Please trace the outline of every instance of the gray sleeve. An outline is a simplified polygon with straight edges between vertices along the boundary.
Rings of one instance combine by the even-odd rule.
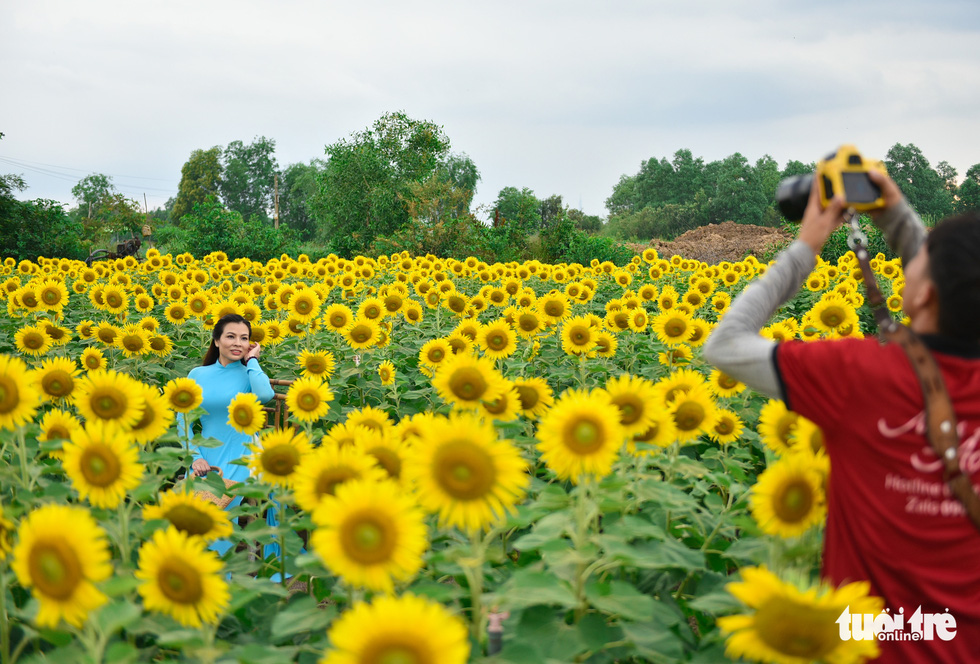
[[[705,343],[703,354],[708,362],[757,391],[771,397],[783,399],[782,387],[773,362],[776,343],[761,336],[758,332],[770,319],[778,308],[794,296],[815,265],[815,255],[809,246],[797,239],[778,256],[775,263],[762,278],[751,285],[738,296]]]
[[[882,230],[888,246],[900,256],[905,266],[916,254],[925,241],[926,237],[926,231],[924,225],[919,217],[904,199],[901,203],[886,210],[875,220],[875,224]]]

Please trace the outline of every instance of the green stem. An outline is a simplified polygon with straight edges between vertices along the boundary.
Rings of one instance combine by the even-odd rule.
[[[127,570],[130,566],[130,556],[131,548],[129,544],[129,526],[131,505],[124,499],[121,503],[119,509],[120,531],[120,539],[118,544],[123,570]]]
[[[286,549],[285,545],[286,539],[287,517],[286,503],[280,494],[279,505],[280,516],[278,527],[278,533],[280,553],[280,563],[281,583],[286,588],[287,577],[286,572]]]
[[[6,575],[4,569],[0,567],[0,664],[11,664],[12,661],[10,653],[10,633],[11,625],[7,614],[6,597],[7,584],[6,583]]]
[[[575,529],[573,539],[573,543],[579,558],[576,568],[574,589],[577,601],[575,616],[576,624],[584,616],[588,608],[585,592],[585,586],[590,574],[590,567],[586,562],[584,556],[585,546],[588,542],[588,531],[591,520],[589,514],[589,494],[592,487],[592,477],[588,475],[582,475],[576,491],[575,518]]]
[[[464,572],[470,589],[471,611],[471,637],[481,650],[484,639],[484,610],[482,602],[483,570],[486,548],[486,540],[478,529],[470,532],[470,556],[463,566]]]
[[[29,473],[27,461],[26,444],[26,440],[24,431],[24,427],[18,427],[17,432],[17,439],[18,451],[21,469],[21,475],[22,483],[29,493],[33,493],[33,481]]]

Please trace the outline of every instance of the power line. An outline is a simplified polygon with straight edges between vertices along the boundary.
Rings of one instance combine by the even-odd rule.
[[[78,183],[84,178],[70,173],[62,172],[53,168],[85,172],[84,170],[58,166],[47,165],[40,162],[31,162],[0,156],[0,161],[7,164],[66,182]],[[113,182],[113,186],[118,189],[136,192],[158,192],[170,194],[177,194],[176,190],[169,188],[148,187],[136,184],[119,183]],[[170,181],[162,178],[158,178],[105,174],[114,177],[160,181]],[[32,163],[42,166],[51,166],[51,168],[43,168],[31,165]]]
[[[27,167],[28,165],[41,166],[58,169],[65,171],[75,171],[85,173],[91,173],[94,171],[39,162],[4,156],[0,156],[2,160]],[[135,176],[118,174],[102,173],[114,177],[132,179],[151,180],[168,182],[172,180],[168,178],[154,178],[142,176]]]

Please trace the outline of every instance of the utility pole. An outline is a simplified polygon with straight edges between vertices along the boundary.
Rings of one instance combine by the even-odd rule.
[[[277,229],[279,228],[279,205],[278,182],[278,176],[276,173],[274,176],[274,228]]]

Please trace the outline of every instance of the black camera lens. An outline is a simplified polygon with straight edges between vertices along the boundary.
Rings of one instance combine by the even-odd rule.
[[[775,196],[778,207],[781,213],[788,221],[794,222],[802,220],[809,198],[813,179],[813,174],[790,176],[781,182],[777,188]]]

